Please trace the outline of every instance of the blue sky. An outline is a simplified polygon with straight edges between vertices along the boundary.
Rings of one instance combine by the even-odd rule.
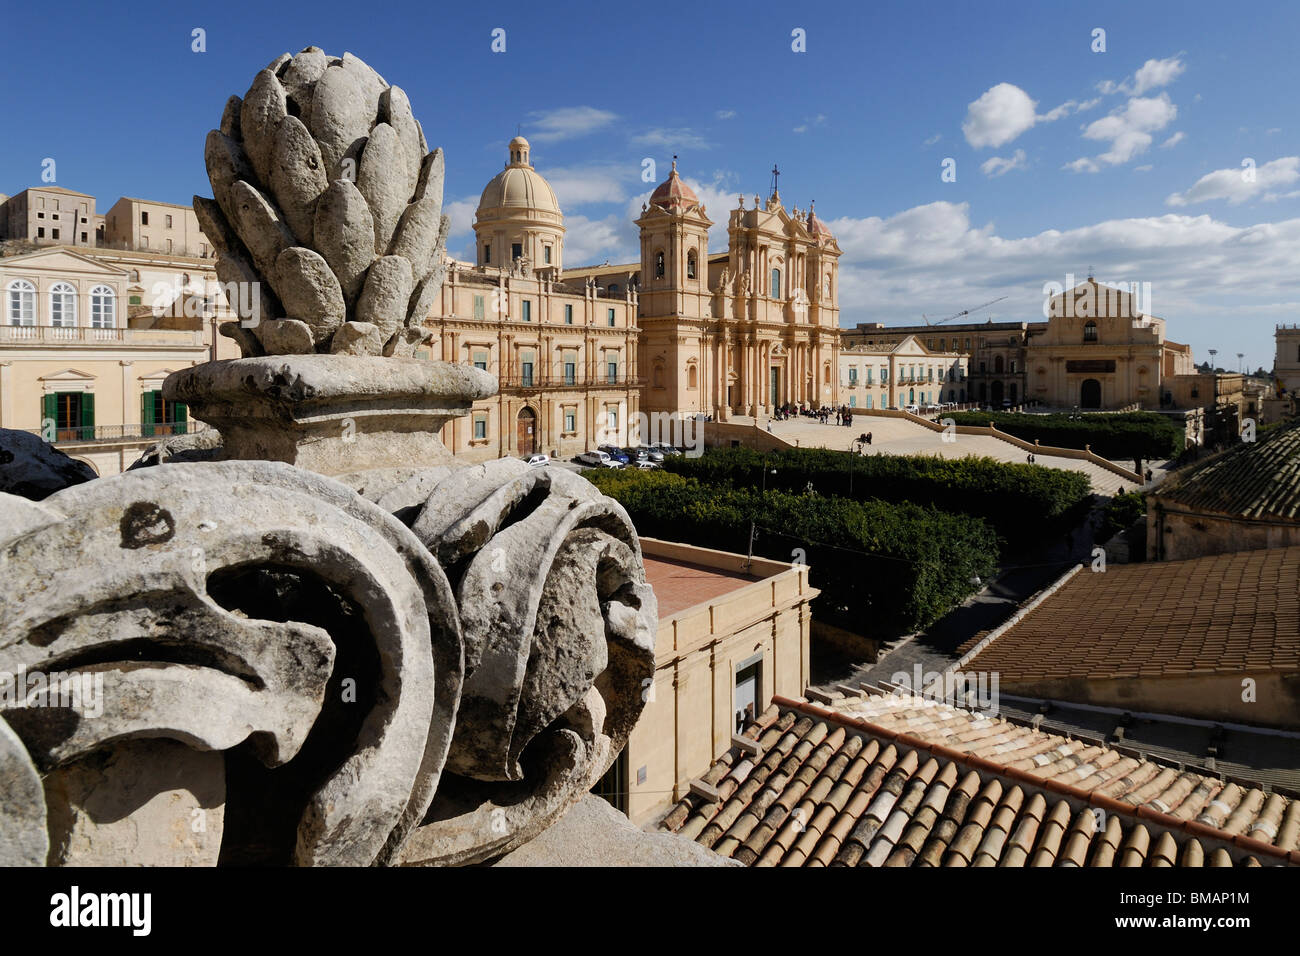
[[[567,218],[566,264],[627,260],[637,255],[633,216],[652,184],[640,179],[646,157],[662,179],[672,154],[720,224],[739,195],[767,194],[774,161],[787,205],[816,206],[842,243],[842,321],[914,322],[1008,296],[977,317],[1040,319],[1044,284],[1092,269],[1100,280],[1150,283],[1154,313],[1167,317],[1170,338],[1192,343],[1198,361],[1216,347],[1222,364],[1271,364],[1273,323],[1300,321],[1300,65],[1294,52],[1300,28],[1300,3],[1253,3],[1241,10],[1208,3],[914,3],[494,4],[490,10],[463,5],[323,3],[59,5],[57,15],[98,46],[92,54],[67,40],[47,8],[10,6],[6,33],[34,41],[7,45],[0,91],[0,191],[11,193],[39,182],[42,159],[55,158],[58,184],[97,195],[104,209],[121,194],[179,202],[210,192],[202,164],[202,143],[230,93],[241,93],[275,55],[315,43],[336,56],[349,49],[407,92],[430,140],[448,153],[447,201],[454,218],[453,253],[468,255],[473,207],[484,184],[500,169],[517,124],[532,141],[534,164],[553,182]],[[506,30],[505,53],[490,50],[495,27]],[[191,51],[194,28],[206,30],[206,52]],[[956,182],[941,182],[943,160],[955,160]],[[806,53],[791,50],[794,29],[806,31]],[[1105,29],[1105,52],[1092,50],[1096,28]],[[725,249],[725,231],[715,229],[710,246]]]

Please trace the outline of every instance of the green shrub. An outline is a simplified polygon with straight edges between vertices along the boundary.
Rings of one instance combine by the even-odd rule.
[[[1128,528],[1146,513],[1145,496],[1137,491],[1113,495],[1103,511],[1101,524],[1097,538],[1100,541],[1106,541],[1114,535]]]
[[[1172,458],[1183,450],[1186,430],[1175,421],[1165,416],[1148,412],[1136,412],[1117,414],[1083,414],[1077,418],[1058,413],[1044,415],[979,412],[954,412],[950,416],[957,425],[995,425],[1000,430],[1030,442],[1037,440],[1042,445],[1080,449],[1089,446],[1096,455],[1119,462]]]
[[[786,562],[802,558],[811,566],[811,583],[822,591],[815,611],[820,619],[863,635],[889,636],[927,626],[979,588],[971,578],[989,578],[997,566],[996,532],[979,519],[920,506],[814,495],[712,486],[665,471],[590,471],[585,474],[598,488],[624,505],[640,534],[738,553],[747,553],[751,520],[757,526],[754,554]]]
[[[741,488],[758,488],[765,480],[767,488],[800,492],[811,486],[819,495],[901,503],[908,502],[983,518],[1009,540],[1020,540],[1042,533],[1043,525],[1066,517],[1090,495],[1091,480],[1083,473],[1026,464],[1010,464],[987,458],[946,459],[935,456],[860,455],[826,449],[796,449],[766,455],[748,448],[712,449],[698,458],[672,457],[665,462],[665,469],[703,482]],[[763,478],[764,460],[769,473]]]

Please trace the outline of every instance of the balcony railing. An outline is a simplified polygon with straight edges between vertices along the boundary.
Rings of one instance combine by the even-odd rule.
[[[209,426],[202,421],[191,420],[187,421],[140,424],[78,426],[54,429],[54,443],[81,443],[95,441],[116,441],[138,439],[154,439],[174,435],[191,434],[206,430]],[[45,433],[40,429],[22,429],[45,439]]]
[[[569,379],[562,375],[547,376],[534,374],[530,379],[519,374],[499,376],[499,383],[501,388],[530,389],[536,390],[547,389],[641,386],[648,382],[644,377],[620,375],[613,377],[601,375],[588,378],[579,376]]]
[[[52,326],[0,325],[0,345],[8,344],[55,345],[72,344],[91,345],[97,344],[162,345],[192,344],[198,346],[206,345],[203,330],[104,328],[81,326],[70,327]]]

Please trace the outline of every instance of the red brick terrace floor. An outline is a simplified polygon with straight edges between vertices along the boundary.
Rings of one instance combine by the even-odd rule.
[[[646,555],[644,561],[647,580],[653,588],[658,600],[658,612],[661,620],[669,618],[695,605],[706,602],[762,579],[756,576],[716,569],[688,563],[668,560]]]

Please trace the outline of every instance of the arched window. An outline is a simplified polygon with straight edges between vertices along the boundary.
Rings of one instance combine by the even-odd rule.
[[[1090,320],[1085,325],[1083,331],[1083,341],[1086,343],[1094,343],[1098,341],[1098,331],[1096,323]]]
[[[693,389],[697,388],[697,368],[695,364],[690,364],[687,368],[687,384],[688,388]]]
[[[694,279],[697,277],[697,259],[695,251],[691,250],[688,254],[687,261],[687,278]]]
[[[663,251],[657,251],[655,255],[655,278],[663,278],[665,275],[665,259]]]
[[[653,384],[655,388],[660,388],[664,387],[664,369],[662,364],[655,364],[653,371]]]
[[[91,306],[91,328],[115,328],[115,294],[111,288],[102,285],[93,287],[90,292]]]
[[[138,270],[131,270],[129,274],[129,281],[136,282],[140,281],[140,274]]]
[[[30,326],[35,325],[35,310],[36,290],[33,284],[24,280],[14,280],[8,284],[6,292],[6,308],[8,325],[17,326]]]
[[[76,290],[69,284],[65,282],[59,282],[50,288],[51,318],[51,325],[55,327],[75,327],[77,323],[77,301]]]
[[[771,298],[777,299],[781,298],[781,272],[779,268],[773,268],[771,271],[771,287],[770,294]]]

